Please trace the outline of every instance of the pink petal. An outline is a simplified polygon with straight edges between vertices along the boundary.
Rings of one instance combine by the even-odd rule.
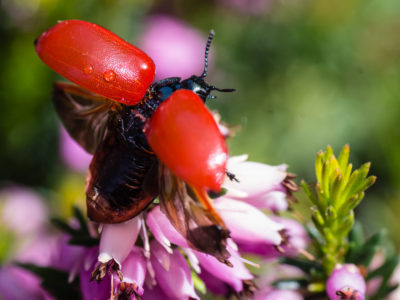
[[[146,222],[152,233],[156,239],[159,243],[166,247],[170,246],[170,242],[177,245],[184,247],[189,247],[187,243],[185,238],[176,230],[170,222],[166,215],[161,211],[160,206],[155,206],[148,214],[147,212]]]
[[[77,272],[81,265],[85,256],[86,256],[88,251],[86,247],[80,246],[70,245],[68,242],[71,237],[67,235],[63,235],[58,239],[56,249],[54,254],[52,257],[51,266],[64,271],[68,271]]]
[[[355,294],[355,300],[365,300],[366,285],[365,281],[359,270],[356,265],[350,264],[337,264],[331,274],[326,283],[326,291],[328,295],[331,300],[337,300],[337,292],[341,291],[345,291],[352,290]]]
[[[208,291],[212,292],[213,294],[220,295],[227,295],[229,291],[226,283],[222,281],[204,268],[200,272],[199,277],[202,279],[206,286]],[[240,286],[240,283],[236,285]]]
[[[75,171],[80,172],[86,172],[92,159],[92,155],[88,153],[69,135],[62,125],[60,128],[60,151],[61,157],[64,163],[70,168]]]
[[[139,43],[140,48],[148,54],[154,61],[157,67],[156,80],[163,79],[169,77],[178,77],[187,78],[194,74],[200,75],[203,71],[204,65],[204,53],[207,37],[187,24],[181,21],[166,15],[155,15],[148,18],[147,26]]]
[[[202,269],[206,270],[221,281],[225,282],[233,288],[236,292],[240,292],[243,288],[242,280],[248,280],[253,278],[252,274],[246,268],[240,258],[239,254],[231,249],[230,250],[231,256],[228,260],[232,263],[233,267],[230,267],[225,264],[218,261],[215,257],[196,251],[194,251],[200,263]]]
[[[175,299],[187,299],[192,298],[199,299],[194,290],[193,282],[189,267],[183,255],[176,248],[171,255],[156,241],[151,242],[151,262],[154,269],[157,282],[168,297]]]
[[[124,276],[123,278],[123,282],[132,283],[136,284],[137,288],[136,292],[140,295],[142,295],[144,290],[143,289],[143,285],[146,275],[147,264],[145,259],[142,253],[142,249],[137,247],[133,247],[132,251],[130,253],[127,258],[123,261],[121,266],[121,270]]]
[[[282,237],[278,232],[284,228],[281,224],[279,224],[273,221],[261,211],[251,205],[241,201],[234,200],[224,197],[220,197],[214,201],[214,206],[224,221],[226,225],[231,232],[231,236],[233,240],[242,243],[246,242],[251,243],[261,243],[278,245],[282,242]]]
[[[81,269],[80,276],[80,284],[83,300],[107,300],[110,298],[111,290],[111,277],[107,274],[105,278],[99,283],[95,281],[90,281],[91,272],[94,268],[96,264],[96,259],[98,252],[98,247],[94,247],[89,250],[87,255],[86,260],[91,263],[86,266],[86,269],[84,265]]]
[[[119,264],[127,257],[133,247],[139,233],[140,228],[142,221],[139,216],[125,222],[116,224],[104,224],[103,229],[101,234],[100,245],[100,252],[98,260],[103,263],[113,259]]]
[[[2,266],[0,269],[0,298],[4,300],[24,300],[28,299],[33,300],[53,299],[41,288],[40,283],[40,279],[30,272],[21,268],[12,266]]]
[[[4,223],[12,230],[19,234],[32,234],[40,231],[47,221],[48,217],[48,210],[43,199],[33,190],[24,187],[14,186],[3,189],[0,193],[0,201],[2,208],[1,216]]]
[[[266,193],[278,189],[282,181],[286,178],[287,174],[283,169],[286,165],[274,166],[270,166],[266,164],[248,161],[241,161],[246,156],[234,157],[229,159],[227,167],[228,171],[235,175],[239,182],[236,181],[226,180],[223,185],[228,189],[226,196],[237,199],[243,198],[244,194],[246,194],[248,199],[262,196]],[[230,191],[230,190],[237,191],[244,193],[242,197],[238,197],[236,193]]]
[[[55,254],[57,250],[57,238],[54,236],[50,236],[42,234],[36,237],[32,240],[22,246],[15,255],[15,260],[19,262],[26,263],[33,263],[40,266],[50,266],[52,259]]]

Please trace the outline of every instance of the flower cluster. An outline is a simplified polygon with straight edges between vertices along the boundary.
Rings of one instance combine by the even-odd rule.
[[[192,249],[190,242],[177,231],[158,205],[154,205],[138,216],[124,223],[101,225],[100,245],[89,248],[67,245],[63,239],[59,252],[62,258],[56,266],[70,273],[70,278],[80,273],[81,288],[84,299],[106,299],[110,297],[109,290],[113,291],[111,297],[122,299],[130,299],[135,296],[151,299],[152,295],[156,294],[166,299],[199,299],[198,292],[199,284],[215,294],[225,295],[234,294],[252,294],[255,289],[253,282],[254,277],[244,264],[257,265],[242,258],[241,252],[260,254],[267,258],[280,256],[286,247],[289,252],[306,246],[305,232],[296,221],[267,216],[252,203],[258,202],[258,207],[272,209],[281,206],[285,195],[289,192],[287,188],[288,176],[285,166],[273,167],[258,163],[246,161],[246,156],[231,158],[228,164],[230,172],[236,176],[231,180],[227,178],[225,186],[226,193],[213,201],[215,208],[225,222],[231,237],[227,241],[227,248],[230,254],[229,262],[225,263],[219,261],[213,256]],[[99,284],[89,279],[96,279]]]

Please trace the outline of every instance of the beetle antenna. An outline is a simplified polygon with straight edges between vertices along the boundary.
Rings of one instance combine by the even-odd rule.
[[[204,78],[207,76],[208,66],[208,56],[210,48],[213,38],[215,34],[214,30],[212,28],[210,32],[211,33],[209,33],[205,50],[205,57],[204,70],[200,78]]]
[[[221,92],[234,92],[237,90],[233,89],[224,89],[216,88],[216,87],[212,85],[211,87],[210,85],[210,90],[215,90]]]

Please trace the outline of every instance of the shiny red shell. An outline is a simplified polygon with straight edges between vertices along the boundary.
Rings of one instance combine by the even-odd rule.
[[[226,169],[226,162],[228,157],[227,148],[224,140],[213,117],[199,96],[192,91],[182,89],[176,91],[166,100],[157,109],[150,120],[146,125],[144,131],[148,141],[151,147],[162,162],[177,176],[184,180],[184,181],[197,187],[210,189],[217,192],[219,191],[224,180]]]
[[[155,66],[151,58],[142,51],[101,26],[81,20],[69,20],[60,22],[43,33],[35,42],[36,51],[41,59],[52,69],[69,80],[95,93],[128,105],[139,103],[155,77]]]

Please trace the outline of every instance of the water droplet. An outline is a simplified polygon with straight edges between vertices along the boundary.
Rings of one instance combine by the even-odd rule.
[[[104,80],[108,82],[111,82],[115,80],[116,75],[114,71],[110,70],[106,71],[103,75]]]
[[[84,68],[84,73],[88,75],[92,73],[93,71],[93,66],[89,65],[86,65]]]

